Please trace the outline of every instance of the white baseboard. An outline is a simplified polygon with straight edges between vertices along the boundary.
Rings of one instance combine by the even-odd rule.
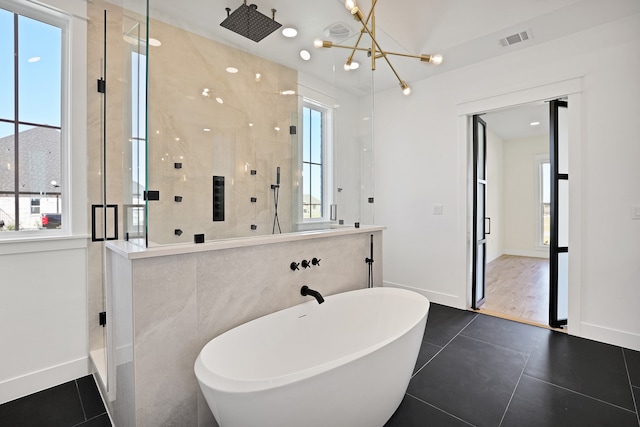
[[[458,296],[454,295],[437,292],[408,286],[386,281],[382,283],[384,287],[392,287],[410,290],[416,292],[425,296],[431,302],[452,307],[461,308],[459,304],[461,299]]]
[[[609,328],[584,322],[582,322],[580,332],[581,337],[618,346],[638,351],[640,351],[640,335],[629,332]],[[570,328],[568,333],[571,333]]]
[[[549,250],[530,250],[526,251],[520,250],[507,250],[509,249],[503,251],[503,255],[507,255],[527,257],[542,258],[549,258]]]
[[[87,375],[89,374],[89,360],[87,356],[79,359],[71,361],[55,366],[0,382],[0,404],[8,402],[46,389]]]

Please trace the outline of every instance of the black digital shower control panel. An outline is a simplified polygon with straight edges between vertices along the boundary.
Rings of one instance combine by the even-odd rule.
[[[225,221],[225,202],[224,204],[225,196],[225,190],[224,192],[225,181],[224,176],[213,176],[213,221]]]

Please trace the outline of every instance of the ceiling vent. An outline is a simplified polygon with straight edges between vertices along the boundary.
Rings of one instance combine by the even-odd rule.
[[[533,38],[531,34],[531,30],[524,30],[526,31],[519,32],[506,37],[499,40],[499,44],[503,47],[510,46]]]
[[[354,33],[350,27],[343,23],[338,22],[333,24],[332,24],[324,29],[324,34],[326,38],[332,41],[341,41],[351,37]]]

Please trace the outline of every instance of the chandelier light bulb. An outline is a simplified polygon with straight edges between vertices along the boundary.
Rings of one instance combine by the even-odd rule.
[[[430,62],[436,65],[437,65],[441,64],[443,60],[443,56],[440,54],[434,54],[436,55],[431,55]]]
[[[402,81],[401,80],[400,84],[402,91],[405,96],[407,96],[411,94],[411,89],[407,84],[406,82]]]
[[[355,0],[346,0],[345,3],[345,8],[350,11],[351,11],[356,7],[356,3]]]
[[[322,48],[323,46],[323,41],[320,39],[315,39],[314,42],[314,47],[317,48]]]
[[[345,63],[344,66],[344,70],[347,71],[354,70],[358,69],[360,65],[357,61],[353,61],[348,59]]]

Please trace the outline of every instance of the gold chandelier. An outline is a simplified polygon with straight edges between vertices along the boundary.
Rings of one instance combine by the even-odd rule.
[[[314,40],[314,46],[317,48],[330,48],[335,47],[348,49],[352,50],[345,63],[345,70],[352,70],[352,65],[353,57],[356,51],[366,51],[371,58],[371,69],[376,70],[376,60],[383,57],[396,77],[403,92],[406,96],[411,93],[411,89],[407,83],[401,79],[397,72],[389,60],[388,55],[392,55],[415,58],[419,59],[422,62],[427,62],[437,65],[442,63],[443,57],[439,54],[427,54],[415,55],[385,51],[380,46],[375,37],[375,7],[378,0],[372,0],[372,5],[369,13],[366,19],[354,0],[345,0],[345,6],[355,18],[361,23],[362,27],[355,46],[347,46],[335,44],[330,41],[326,41],[319,39]],[[358,47],[364,33],[369,35],[372,41],[370,48]]]

